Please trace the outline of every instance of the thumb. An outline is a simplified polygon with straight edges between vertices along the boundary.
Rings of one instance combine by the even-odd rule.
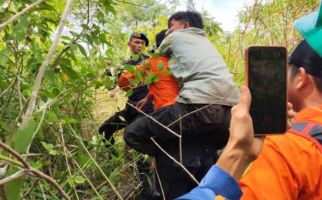
[[[249,88],[246,86],[241,86],[240,91],[240,95],[239,104],[241,108],[246,109],[243,111],[247,111],[248,112],[250,108],[251,102],[251,94]]]

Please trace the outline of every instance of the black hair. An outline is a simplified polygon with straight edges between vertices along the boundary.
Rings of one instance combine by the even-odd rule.
[[[156,34],[155,38],[156,42],[156,47],[158,48],[159,47],[166,36],[166,34],[165,34],[167,30],[168,29],[166,29],[161,31],[157,34]]]
[[[173,20],[184,22],[188,22],[191,27],[199,28],[202,29],[203,27],[203,20],[201,16],[198,12],[192,11],[180,11],[175,13],[169,18],[168,22],[168,26],[170,29],[170,22]]]
[[[322,93],[322,57],[313,50],[308,43],[304,40],[302,40],[296,47],[291,54],[289,58],[289,63],[291,66],[291,78],[293,79],[296,75],[298,72],[298,67],[302,67],[307,71],[305,72],[311,75],[312,75],[313,80],[316,85],[317,89]]]

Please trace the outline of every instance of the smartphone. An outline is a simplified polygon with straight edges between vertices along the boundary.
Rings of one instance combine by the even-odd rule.
[[[287,55],[287,51],[285,47],[277,46],[251,46],[245,51],[246,69],[246,82],[251,92],[252,98],[250,112],[253,122],[254,130],[255,134],[259,135],[278,134],[285,133],[287,129],[287,81],[286,77]]]

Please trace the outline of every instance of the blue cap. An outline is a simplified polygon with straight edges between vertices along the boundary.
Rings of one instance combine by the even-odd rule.
[[[294,22],[294,25],[296,28],[301,34],[312,48],[322,57],[322,4],[320,1],[320,5],[318,11],[314,12],[299,19]]]
[[[305,69],[307,73],[319,78],[322,78],[322,57],[318,55],[316,51],[312,49],[310,45],[304,40],[302,40],[296,47],[293,51],[289,57],[289,59],[288,63],[298,68],[301,67],[305,68]]]

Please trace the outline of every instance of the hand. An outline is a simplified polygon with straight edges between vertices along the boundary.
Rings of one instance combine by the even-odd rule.
[[[240,99],[238,104],[232,108],[231,113],[232,113],[232,117],[230,125],[230,135],[229,140],[227,146],[236,149],[246,152],[248,157],[252,160],[256,158],[260,152],[263,142],[263,138],[254,138],[254,133],[252,119],[249,113],[251,102],[251,95],[249,90],[247,86],[242,86],[241,89]]]
[[[148,95],[136,103],[136,107],[141,110],[142,110],[143,107],[148,103],[149,103],[150,100],[151,102],[151,96]]]
[[[288,119],[287,124],[288,122],[288,128],[291,128],[292,122],[295,116],[295,111],[293,109],[293,105],[289,102],[288,102],[287,106],[288,112],[287,110]]]
[[[241,89],[240,99],[238,104],[232,108],[231,113],[232,113],[232,117],[230,125],[230,135],[228,143],[220,157],[217,162],[216,165],[225,171],[233,177],[237,182],[247,167],[259,154],[263,145],[264,138],[254,138],[254,133],[252,121],[249,111],[251,102],[251,95],[249,90],[246,86],[242,86]]]

